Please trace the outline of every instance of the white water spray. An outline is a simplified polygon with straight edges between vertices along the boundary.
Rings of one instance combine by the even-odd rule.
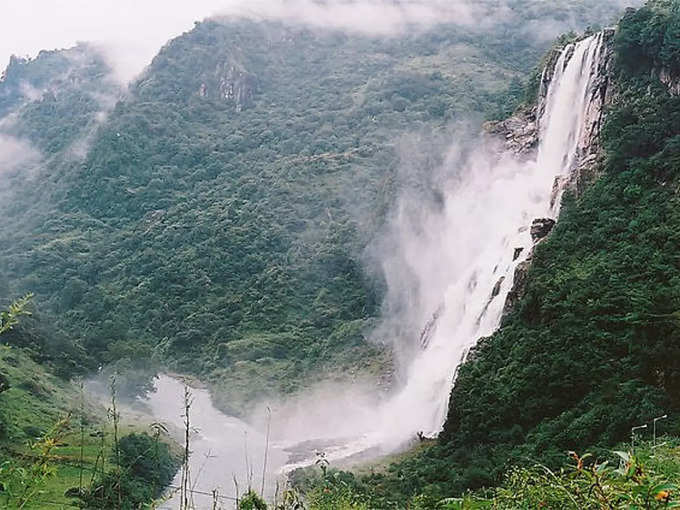
[[[530,230],[533,219],[557,217],[562,189],[554,183],[564,183],[577,165],[587,144],[588,123],[599,117],[599,111],[592,111],[591,97],[594,81],[597,77],[604,43],[603,34],[598,34],[566,47],[561,53],[545,98],[539,123],[540,141],[536,160],[519,163],[511,154],[499,158],[483,154],[472,158],[463,170],[461,179],[446,192],[443,214],[426,220],[431,224],[419,226],[418,233],[407,232],[401,256],[419,280],[418,288],[426,290],[421,298],[425,329],[420,339],[423,349],[410,365],[403,388],[377,410],[373,428],[365,431],[362,447],[379,446],[387,450],[398,447],[418,432],[433,436],[440,432],[446,417],[455,370],[478,339],[490,335],[499,327],[507,295],[512,288],[516,267],[530,256],[534,243]],[[442,295],[434,295],[428,289],[442,289]]]
[[[529,229],[535,218],[557,218],[562,191],[553,185],[567,180],[583,154],[594,119],[599,120],[599,107],[591,99],[604,45],[604,36],[600,34],[568,46],[561,52],[540,109],[540,142],[535,161],[521,162],[509,154],[500,156],[484,149],[455,169],[456,180],[442,189],[444,204],[441,213],[427,216],[416,229],[405,227],[397,230],[399,264],[385,264],[388,282],[396,286],[405,269],[417,279],[418,295],[408,296],[418,320],[425,328],[421,337],[402,341],[418,342],[417,353],[408,366],[404,386],[389,398],[372,406],[365,401],[326,392],[323,400],[304,396],[295,402],[295,412],[274,414],[272,468],[284,470],[313,463],[315,459],[303,456],[286,462],[283,454],[299,442],[315,440],[322,444],[328,459],[332,461],[368,451],[389,452],[412,440],[418,432],[432,436],[440,432],[446,417],[455,370],[479,338],[492,334],[499,326],[506,298],[512,287],[516,267],[530,256],[534,243]],[[240,431],[248,426],[232,419],[212,416],[215,412],[210,402],[202,398],[199,413],[205,416],[203,443],[213,456],[219,455],[223,480],[198,481],[198,486],[207,491],[219,483],[224,490],[244,457]],[[181,424],[180,412],[167,413],[168,391],[179,393],[179,385],[165,378],[159,381],[159,393],[150,397],[156,416]],[[196,455],[194,471],[198,471],[203,460]],[[395,225],[410,224],[401,217],[397,214]]]
[[[540,142],[536,160],[520,164],[507,157],[488,167],[488,160],[478,159],[467,171],[467,179],[447,197],[444,219],[444,230],[436,233],[435,249],[440,248],[444,255],[438,264],[453,266],[442,301],[443,305],[438,323],[427,348],[410,366],[405,388],[389,403],[382,419],[384,427],[393,432],[395,442],[419,430],[431,435],[439,432],[445,420],[455,369],[478,339],[490,335],[498,328],[507,296],[512,287],[516,267],[527,258],[534,247],[529,225],[537,218],[556,218],[560,207],[561,188],[554,189],[555,182],[561,183],[568,179],[582,155],[586,122],[593,118],[589,101],[603,46],[603,35],[599,34],[565,48],[558,59],[539,122]],[[417,251],[434,247],[420,244]],[[413,260],[417,263],[419,253],[413,253]],[[424,274],[431,275],[429,267]]]

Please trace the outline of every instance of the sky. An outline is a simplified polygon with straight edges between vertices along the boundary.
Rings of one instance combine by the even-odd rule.
[[[80,41],[96,42],[102,45],[110,55],[123,79],[131,77],[127,75],[141,71],[167,40],[192,28],[194,22],[229,8],[238,0],[24,0],[18,1],[0,0],[0,68],[7,65],[10,55],[35,56],[40,50],[71,47]]]

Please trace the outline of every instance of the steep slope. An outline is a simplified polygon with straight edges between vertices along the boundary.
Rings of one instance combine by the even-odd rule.
[[[477,410],[485,409],[486,398],[494,398],[494,421],[508,430],[530,431],[538,424],[532,443],[550,438],[566,449],[603,440],[610,443],[625,434],[632,422],[648,420],[652,414],[677,408],[678,388],[676,381],[678,336],[678,266],[675,253],[678,246],[677,183],[677,138],[680,131],[680,102],[672,84],[663,84],[658,77],[665,70],[673,73],[680,63],[675,45],[680,13],[673,2],[650,2],[648,7],[626,14],[613,41],[616,53],[615,100],[608,111],[602,137],[605,154],[604,175],[578,198],[570,198],[554,234],[538,247],[524,298],[501,332],[479,346],[474,361],[461,371],[459,384],[452,395],[451,413],[444,437],[452,440],[461,430],[469,430],[473,437],[488,438],[494,427],[485,426]],[[475,379],[494,365],[501,351],[506,369],[481,385]],[[664,42],[654,49],[644,38],[649,36]],[[511,408],[514,402],[524,402],[520,417]],[[456,405],[472,396],[476,406]],[[552,359],[547,365],[540,361],[544,355]],[[637,57],[642,50],[646,58]],[[468,393],[474,385],[474,396]]]

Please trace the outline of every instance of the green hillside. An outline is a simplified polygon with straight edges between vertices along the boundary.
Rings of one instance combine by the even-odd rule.
[[[677,508],[680,479],[680,450],[677,437],[659,435],[656,442],[650,441],[637,442],[633,451],[629,443],[618,444],[615,450],[581,454],[574,452],[565,453],[557,466],[552,468],[534,460],[526,461],[524,466],[512,466],[502,477],[496,487],[466,492],[458,497],[449,497],[439,500],[435,506],[428,495],[420,495],[413,498],[407,506],[397,506],[380,499],[376,500],[370,492],[366,492],[352,475],[329,470],[318,479],[315,487],[306,493],[308,510],[364,510],[376,508],[408,508],[418,510],[433,508],[444,510],[616,510]]]
[[[175,446],[163,429],[150,423],[150,418],[125,408],[121,413],[118,383],[112,382],[112,395],[118,395],[117,404],[110,400],[108,409],[92,397],[83,380],[68,380],[76,374],[71,365],[77,357],[67,351],[63,356],[53,356],[59,345],[47,347],[43,333],[31,317],[31,300],[27,297],[14,303],[0,313],[0,506],[7,509],[82,508],[93,509],[112,508],[111,503],[120,492],[122,504],[115,507],[131,510],[158,497],[174,476],[179,464]]]
[[[292,392],[308,381],[361,373],[389,380],[390,352],[366,340],[379,313],[384,283],[366,260],[365,249],[382,223],[400,186],[398,169],[409,164],[423,176],[438,165],[456,123],[504,115],[521,98],[522,84],[550,42],[532,31],[532,27],[567,15],[579,28],[613,19],[618,8],[607,3],[574,0],[553,8],[538,2],[512,2],[509,18],[484,31],[447,25],[387,38],[308,29],[271,22],[208,20],[165,46],[148,69],[115,104],[92,99],[119,97],[94,64],[84,66],[82,88],[56,85],[57,92],[26,103],[17,100],[16,84],[26,79],[40,88],[62,62],[55,53],[46,53],[31,61],[13,61],[0,85],[0,96],[20,120],[7,128],[11,135],[27,138],[41,150],[45,161],[15,176],[9,197],[0,203],[0,214],[9,219],[1,225],[0,270],[10,276],[3,284],[8,296],[31,290],[58,330],[87,352],[86,366],[113,362],[139,368],[161,364],[199,375],[217,387],[218,404],[233,411],[260,393]],[[423,140],[432,156],[404,162],[403,139]],[[67,62],[97,61],[90,48],[82,47],[83,58]],[[427,193],[434,193],[425,182],[417,184]]]
[[[11,61],[0,82],[0,141],[20,148],[14,161],[0,160],[0,309],[27,292],[35,293],[35,315],[1,336],[0,362],[0,504],[8,502],[24,468],[35,465],[35,445],[59,437],[50,452],[50,467],[31,503],[75,504],[64,492],[80,485],[80,463],[92,472],[105,457],[111,468],[110,431],[100,408],[87,405],[83,461],[79,423],[61,418],[81,415],[81,395],[73,380],[97,369],[127,371],[121,392],[145,390],[155,370],[174,370],[196,375],[211,386],[217,406],[238,415],[260,396],[296,392],[319,380],[368,378],[380,392],[389,389],[394,370],[387,338],[368,341],[381,317],[385,284],[371,248],[405,186],[428,198],[439,196],[432,177],[463,124],[472,138],[484,120],[505,117],[536,91],[538,63],[560,30],[603,25],[619,16],[620,1],[484,0],[478,7],[489,11],[481,26],[440,25],[383,38],[268,21],[207,19],[163,47],[145,72],[125,89],[111,80],[106,61],[89,45]],[[617,473],[612,446],[628,439],[631,426],[668,413],[662,430],[677,435],[680,388],[680,9],[678,0],[650,0],[645,8],[625,11],[613,41],[615,100],[607,112],[599,177],[578,196],[566,194],[558,226],[535,250],[524,295],[496,334],[481,340],[457,374],[443,434],[387,467],[354,475],[329,470],[306,495],[311,509],[414,508],[629,508],[634,494],[639,508],[673,508],[678,490],[678,450],[675,440],[653,453],[648,444],[623,466],[641,468]],[[81,502],[86,508],[114,507],[122,472],[133,472],[154,442],[147,434],[126,439],[130,452],[123,470],[94,473]],[[163,480],[149,470],[125,480],[129,508],[157,497],[177,466],[170,447],[164,446]],[[564,467],[568,450],[594,453],[585,465]],[[591,469],[606,458],[612,468]],[[125,423],[125,433],[144,430]]]

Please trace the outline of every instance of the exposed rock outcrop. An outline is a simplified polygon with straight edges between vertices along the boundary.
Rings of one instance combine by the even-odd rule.
[[[253,103],[258,84],[257,78],[252,74],[243,69],[240,65],[234,63],[226,62],[217,67],[214,75],[201,83],[197,92],[199,97],[208,97],[233,103],[237,111],[241,111],[253,105]]]
[[[519,109],[510,117],[504,120],[487,122],[484,126],[484,130],[489,134],[503,140],[505,150],[520,158],[527,158],[532,155],[538,145],[539,138],[537,116],[537,107]]]
[[[507,296],[502,313],[505,318],[516,306],[525,294],[527,281],[527,277],[531,263],[531,254],[527,259],[519,263],[516,268],[514,274],[512,287]]]
[[[233,102],[236,106],[237,112],[252,104],[257,83],[255,77],[251,74],[239,69],[234,65],[225,65],[220,69],[218,69],[218,89],[220,97],[225,100]]]
[[[535,243],[541,240],[547,236],[552,230],[556,223],[555,219],[547,218],[538,218],[533,221],[530,229],[530,233],[533,241]]]
[[[658,71],[658,77],[661,82],[666,86],[670,94],[674,96],[680,96],[680,73],[669,70],[664,68]]]

